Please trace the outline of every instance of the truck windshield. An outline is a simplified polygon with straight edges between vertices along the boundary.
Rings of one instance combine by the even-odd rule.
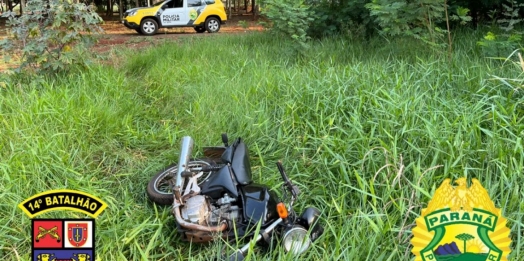
[[[154,4],[153,6],[157,6],[165,3],[167,1],[161,1],[159,2]]]

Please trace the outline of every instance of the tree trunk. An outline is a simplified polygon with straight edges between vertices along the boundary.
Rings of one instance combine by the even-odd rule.
[[[228,9],[229,11],[229,15],[228,13],[229,17],[227,18],[231,18],[232,16],[231,12],[232,14],[232,6],[231,2],[235,0],[227,0],[227,1],[229,5]]]
[[[469,10],[470,8],[470,12],[472,19],[472,25],[476,30],[478,23],[478,16],[477,7],[477,3],[471,3],[470,1]]]
[[[25,8],[25,0],[21,0],[20,3],[20,15],[23,15],[23,11]]]
[[[135,0],[135,7],[139,7],[139,1],[137,0]]]
[[[251,10],[253,14],[253,15],[255,19],[257,14],[256,5],[256,0],[252,0],[251,3],[252,1],[252,10]]]
[[[119,20],[120,22],[123,18],[123,9],[122,0],[119,0]]]
[[[106,16],[110,17],[108,18],[110,19],[112,15],[112,2],[111,0],[107,0],[107,5]]]

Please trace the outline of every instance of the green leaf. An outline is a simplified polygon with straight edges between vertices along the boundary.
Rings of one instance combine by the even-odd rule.
[[[17,71],[22,72],[23,68],[39,65],[34,72],[44,71],[53,73],[53,71],[62,70],[68,65],[74,63],[84,63],[89,62],[84,58],[76,53],[64,53],[61,47],[65,44],[72,46],[85,46],[91,42],[92,36],[81,32],[92,32],[95,34],[102,31],[98,24],[103,21],[96,12],[91,11],[84,3],[72,4],[67,1],[63,2],[56,0],[32,0],[27,2],[26,12],[17,18],[13,12],[5,12],[1,17],[8,17],[7,26],[10,32],[7,38],[0,42],[1,49],[13,52],[20,52],[24,60]],[[45,16],[42,14],[49,14]]]

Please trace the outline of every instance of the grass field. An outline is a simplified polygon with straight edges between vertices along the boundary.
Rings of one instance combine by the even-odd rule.
[[[35,88],[8,84],[0,89],[0,255],[6,260],[29,260],[31,221],[16,205],[32,195],[51,189],[77,189],[96,195],[110,205],[97,220],[97,260],[210,260],[221,248],[221,244],[204,246],[180,242],[174,227],[174,218],[167,208],[156,206],[148,200],[145,190],[148,179],[164,166],[177,161],[181,136],[192,135],[198,153],[202,146],[221,145],[220,134],[226,131],[231,138],[242,136],[250,149],[255,182],[267,183],[279,192],[281,181],[275,162],[281,159],[290,177],[303,192],[296,206],[299,211],[310,204],[321,209],[326,234],[303,256],[303,260],[411,260],[410,231],[420,213],[444,178],[477,177],[507,219],[513,241],[510,261],[524,259],[523,189],[524,177],[524,97],[520,83],[509,79],[523,79],[520,66],[510,61],[505,63],[484,58],[475,48],[476,35],[468,32],[457,38],[452,62],[410,39],[387,42],[379,37],[368,41],[340,37],[313,43],[307,57],[298,59],[281,40],[258,33],[241,35],[216,35],[208,37],[188,37],[141,52],[124,52],[117,66],[95,65],[88,70],[50,79]],[[294,260],[280,252],[254,248],[247,260]],[[86,217],[82,214],[61,211],[38,216],[43,218]]]

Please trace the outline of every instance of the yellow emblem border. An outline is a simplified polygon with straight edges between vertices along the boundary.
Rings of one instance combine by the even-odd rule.
[[[50,190],[39,193],[34,195],[17,205],[25,214],[31,218],[33,218],[42,214],[57,210],[70,210],[86,214],[94,218],[96,218],[106,209],[108,205],[103,201],[99,198],[88,193],[82,191],[67,189],[60,189],[56,190]],[[31,211],[25,207],[25,204],[39,199],[39,198],[52,195],[59,195],[62,194],[71,194],[77,196],[83,196],[91,201],[101,204],[95,212],[90,212],[76,206],[66,206],[52,207],[37,211]]]

